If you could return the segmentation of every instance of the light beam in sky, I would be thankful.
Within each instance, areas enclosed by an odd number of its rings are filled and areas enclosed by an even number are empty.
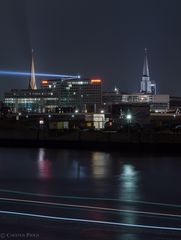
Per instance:
[[[80,75],[69,75],[57,74],[41,73],[35,73],[36,76],[41,77],[59,78],[75,78],[80,79]],[[0,75],[18,76],[31,76],[31,73],[29,72],[24,72],[14,71],[0,70]]]

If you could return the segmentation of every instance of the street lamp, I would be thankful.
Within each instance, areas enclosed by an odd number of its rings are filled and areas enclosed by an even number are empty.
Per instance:
[[[42,118],[41,120],[40,118],[39,123],[40,128],[42,128],[44,124],[44,120]]]
[[[129,112],[126,116],[126,118],[128,122],[129,123],[130,123],[132,119],[132,116]]]
[[[126,116],[126,117],[128,124],[128,138],[130,142],[130,125],[132,118],[132,116],[129,112]]]
[[[40,130],[43,129],[45,121],[44,123],[44,119],[39,119],[39,125],[37,129],[37,140],[41,139],[40,138]]]
[[[44,120],[40,120],[39,123],[41,125],[43,125],[44,124]]]

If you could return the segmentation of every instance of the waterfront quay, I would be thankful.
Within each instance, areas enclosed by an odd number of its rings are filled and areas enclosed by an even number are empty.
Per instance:
[[[39,116],[35,118],[24,118],[17,120],[13,118],[0,120],[0,142],[1,146],[25,146],[52,147],[80,148],[84,147],[88,149],[98,149],[109,150],[114,149],[124,151],[130,149],[143,152],[152,151],[172,151],[179,152],[181,141],[181,132],[179,128],[161,128],[141,127],[129,124],[122,127],[121,129],[114,130],[103,128],[104,129],[86,128],[71,128],[73,129],[62,128],[63,124],[60,124],[61,128],[51,128],[52,125],[59,126],[56,121],[48,118],[46,119]]]

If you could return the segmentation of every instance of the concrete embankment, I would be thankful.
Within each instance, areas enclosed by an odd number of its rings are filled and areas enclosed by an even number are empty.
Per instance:
[[[161,133],[144,133],[122,132],[86,131],[75,131],[69,132],[55,131],[36,129],[26,129],[22,130],[10,129],[0,129],[0,146],[5,146],[40,147],[51,147],[66,148],[93,149],[97,149],[107,151],[113,150],[125,152],[126,151],[151,152],[168,152],[181,153],[181,134]]]

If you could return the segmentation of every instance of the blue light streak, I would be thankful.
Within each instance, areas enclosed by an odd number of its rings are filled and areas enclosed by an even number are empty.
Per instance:
[[[45,219],[50,220],[55,220],[73,222],[84,223],[95,224],[108,225],[115,226],[119,226],[136,228],[147,229],[158,230],[177,231],[181,231],[181,228],[171,227],[158,226],[150,225],[132,224],[118,222],[114,222],[102,221],[86,219],[74,218],[69,218],[54,216],[37,214],[33,214],[20,212],[4,211],[0,211],[0,214],[13,215],[18,216],[29,217]]]
[[[157,216],[168,217],[181,218],[181,215],[176,214],[172,214],[156,212],[141,211],[135,210],[119,209],[113,208],[97,207],[88,205],[72,204],[61,203],[51,202],[39,201],[23,199],[7,198],[0,198],[0,201],[7,201],[14,202],[27,203],[41,205],[46,205],[52,207],[65,207],[74,208],[85,209],[103,211],[115,212],[130,213],[138,214],[151,215]]]
[[[80,79],[80,76],[79,75],[73,76],[75,75],[67,75],[57,74],[41,73],[35,73],[35,76],[41,77],[45,77],[60,78],[71,78]],[[29,72],[24,72],[12,71],[8,71],[0,70],[0,75],[18,76],[31,76],[31,73]]]

